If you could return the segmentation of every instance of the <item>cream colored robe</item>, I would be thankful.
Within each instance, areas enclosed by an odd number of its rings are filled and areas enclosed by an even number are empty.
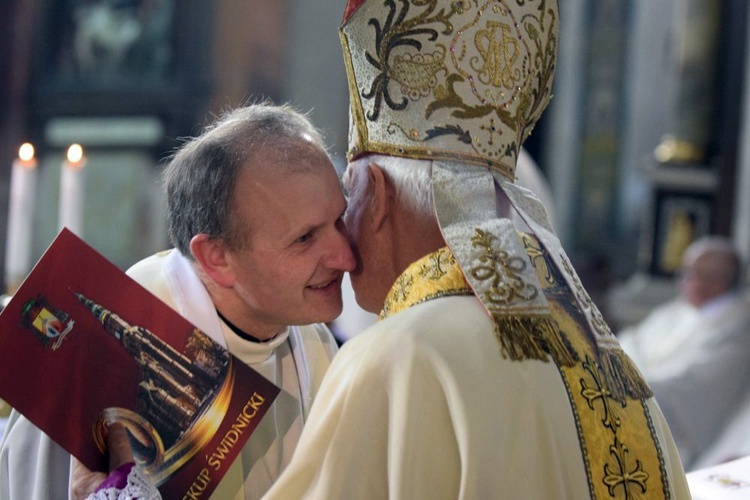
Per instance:
[[[561,377],[562,369],[551,361],[511,361],[502,357],[492,322],[479,302],[454,275],[453,283],[433,286],[425,282],[424,258],[403,274],[389,296],[405,295],[401,309],[343,346],[327,374],[291,464],[265,498],[282,499],[503,499],[578,500],[596,498],[690,498],[685,477],[670,433],[655,401],[627,400],[627,409],[595,392],[597,382],[581,364],[569,370],[572,377]],[[572,330],[567,331],[577,349],[582,345]],[[588,395],[591,407],[579,395]],[[617,436],[607,427],[607,423],[618,431]]]

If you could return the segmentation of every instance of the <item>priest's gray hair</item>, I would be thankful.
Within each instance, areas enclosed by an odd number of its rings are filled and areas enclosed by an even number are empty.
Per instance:
[[[214,239],[221,240],[232,249],[244,248],[248,241],[251,229],[235,214],[234,189],[240,168],[263,168],[265,158],[271,155],[282,160],[273,164],[283,164],[292,174],[308,164],[299,160],[308,157],[315,151],[325,150],[322,137],[306,117],[287,105],[278,106],[262,103],[238,108],[225,114],[206,128],[200,136],[187,140],[171,159],[164,173],[164,180],[167,202],[168,233],[172,244],[185,256],[191,259],[190,242],[196,234],[205,234]]]
[[[401,157],[373,154],[352,161],[348,169],[358,168],[364,168],[368,165],[374,163],[380,166],[394,185],[397,197],[402,203],[426,219],[435,219],[432,203],[431,176],[432,160],[414,159]],[[345,177],[350,174],[349,169],[343,178],[345,187],[348,181]]]

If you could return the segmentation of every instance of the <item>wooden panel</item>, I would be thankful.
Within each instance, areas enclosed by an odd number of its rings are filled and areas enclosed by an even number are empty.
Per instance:
[[[219,0],[217,4],[216,21],[218,28],[214,35],[213,68],[215,79],[210,108],[215,113],[241,104],[250,99],[266,98],[276,100],[280,98],[283,78],[284,52],[286,45],[286,1],[282,0],[247,0],[239,2],[235,0]]]

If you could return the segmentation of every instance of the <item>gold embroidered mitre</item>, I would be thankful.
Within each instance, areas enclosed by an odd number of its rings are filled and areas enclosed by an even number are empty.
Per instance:
[[[595,304],[590,300],[548,220],[544,206],[532,192],[514,183],[517,153],[550,100],[556,61],[559,25],[557,0],[348,0],[340,33],[346,65],[350,97],[350,161],[369,153],[431,160],[431,185],[434,211],[444,238],[473,291],[493,320],[503,356],[512,360],[552,360],[560,366],[573,366],[582,359],[555,319],[541,283],[508,213],[497,200],[506,199],[534,234],[574,295],[582,318],[581,332],[596,349],[597,362],[603,367],[610,391],[617,399],[650,397],[650,391],[619,345]]]
[[[446,159],[488,166],[509,179],[514,180],[517,153],[550,99],[555,63],[558,34],[557,2],[553,0],[349,0],[340,32],[348,75],[351,112],[349,147],[350,160],[369,152],[425,159]]]

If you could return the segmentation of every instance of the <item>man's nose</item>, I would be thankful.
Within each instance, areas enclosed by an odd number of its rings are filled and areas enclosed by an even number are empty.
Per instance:
[[[348,272],[354,270],[356,266],[356,260],[349,241],[348,235],[343,227],[337,229],[332,239],[331,245],[326,258],[325,265],[330,268],[337,269]]]

